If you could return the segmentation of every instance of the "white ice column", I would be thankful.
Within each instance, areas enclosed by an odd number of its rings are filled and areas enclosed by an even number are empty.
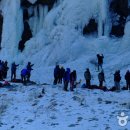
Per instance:
[[[98,35],[101,36],[108,36],[109,34],[109,24],[110,26],[109,22],[110,24],[109,20],[110,22],[109,17],[109,4],[108,0],[99,0],[99,13],[98,17],[99,15],[98,20]]]
[[[1,54],[3,59],[10,57],[10,59],[9,60],[15,57],[18,53],[18,44],[21,37],[23,26],[22,19],[23,21],[22,11],[20,7],[20,0],[3,0],[2,2],[3,10],[2,8],[3,12],[3,18],[4,16],[3,26],[2,39],[1,48],[2,46]]]
[[[35,36],[38,30],[38,10],[37,5],[34,9],[34,13],[33,24],[33,35]]]
[[[43,27],[44,23],[44,20],[48,12],[48,6],[47,5],[45,6],[39,5],[39,30],[38,28],[39,32]]]

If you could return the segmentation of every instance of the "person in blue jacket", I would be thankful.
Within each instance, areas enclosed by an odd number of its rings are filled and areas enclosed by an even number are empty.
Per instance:
[[[20,64],[16,65],[15,62],[13,62],[11,68],[11,81],[14,80],[16,80],[16,72],[17,68],[19,65]]]
[[[70,81],[70,68],[67,68],[65,73],[64,76],[64,90],[67,91],[68,91],[68,85]]]
[[[26,69],[22,69],[21,74],[21,79],[24,84],[26,84],[28,74],[28,70]]]

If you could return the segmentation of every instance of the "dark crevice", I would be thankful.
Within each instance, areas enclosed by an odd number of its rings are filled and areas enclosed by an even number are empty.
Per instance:
[[[3,18],[2,11],[0,11],[0,48],[1,50],[1,45],[2,37],[3,25]]]
[[[23,32],[21,41],[19,43],[19,50],[22,52],[24,50],[25,44],[31,37],[32,39],[32,33],[29,25],[27,21],[25,21],[24,24],[24,31]]]
[[[21,7],[28,8],[32,6],[34,7],[38,5],[44,5],[42,6],[47,5],[49,10],[51,10],[53,6],[57,1],[58,0],[38,0],[33,4],[31,3],[27,0],[21,0]]]
[[[111,14],[112,23],[112,27],[111,32],[110,34],[115,36],[118,37],[122,37],[124,34],[124,30],[126,22],[127,16],[128,18],[129,11],[128,4],[128,0],[112,0],[111,4],[110,5],[110,9],[112,16]]]
[[[128,0],[113,0],[110,5],[110,9],[115,13],[116,13],[121,16],[127,17],[128,15]]]
[[[84,35],[93,33],[97,32],[97,29],[98,25],[96,21],[94,20],[96,19],[91,18],[93,19],[90,19],[89,23],[86,25],[85,26],[83,29],[83,33]]]

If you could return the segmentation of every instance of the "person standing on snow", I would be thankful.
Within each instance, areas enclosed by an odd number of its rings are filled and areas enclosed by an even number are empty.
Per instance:
[[[58,83],[62,84],[63,77],[64,77],[65,70],[62,66],[59,70],[59,74]]]
[[[75,82],[76,82],[77,77],[76,70],[74,70],[74,71],[70,73],[70,91],[73,91]]]
[[[120,70],[119,70],[117,71],[116,71],[114,75],[114,79],[116,90],[120,90],[120,80],[121,82]]]
[[[26,69],[22,69],[21,74],[21,79],[23,84],[26,84],[28,74],[28,70]]]
[[[127,90],[130,90],[130,71],[128,70],[125,75],[126,85]]]
[[[105,78],[103,70],[98,74],[99,83],[99,87],[103,88],[101,87],[103,87],[103,82],[105,82]]]
[[[3,77],[6,78],[7,78],[7,74],[9,67],[8,66],[8,62],[6,60],[3,65]]]
[[[67,91],[68,91],[68,85],[70,81],[70,68],[67,68],[65,73],[64,76],[64,90]]]
[[[16,65],[15,62],[13,62],[11,68],[11,81],[16,80],[16,70],[19,65],[20,64]]]
[[[57,84],[59,80],[60,70],[59,65],[56,65],[55,69],[54,67],[54,80],[53,84],[56,85],[57,85]]]
[[[86,82],[86,87],[89,88],[91,87],[91,74],[89,69],[88,67],[84,73],[84,75]]]
[[[0,61],[0,80],[3,80],[3,64],[1,60]]]
[[[31,68],[35,65],[30,63],[32,62],[28,62],[27,67],[28,74],[27,77],[27,81],[30,81],[31,73],[31,72],[33,69]]]
[[[100,69],[100,67],[102,71],[103,59],[104,58],[103,54],[99,55],[101,54],[97,54],[98,64],[98,72]]]

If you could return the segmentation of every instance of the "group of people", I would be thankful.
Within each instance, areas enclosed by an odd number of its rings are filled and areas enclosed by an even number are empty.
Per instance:
[[[74,91],[73,90],[75,86],[75,83],[77,79],[77,77],[76,70],[74,70],[71,72],[70,68],[67,68],[65,71],[64,67],[59,67],[61,66],[57,65],[56,66],[54,69],[54,80],[53,84],[55,85],[59,83],[62,84],[63,81],[64,85],[64,90],[67,91],[68,91],[68,85],[70,82],[70,91]]]
[[[35,65],[30,63],[32,62],[28,62],[27,66],[25,66],[27,67],[21,70],[21,80],[25,85],[27,81],[30,81],[31,73],[31,72],[33,69],[31,68]],[[15,64],[15,62],[13,62],[11,68],[11,81],[15,81],[16,79],[16,72],[17,68],[19,65],[20,64]]]
[[[74,70],[71,72],[70,68],[67,68],[65,71],[64,67],[61,67],[58,65],[57,64],[54,70],[54,80],[53,84],[55,85],[59,83],[62,84],[62,80],[64,84],[64,90],[67,91],[68,91],[68,85],[70,82],[70,90],[73,91],[73,90],[76,86],[76,82],[77,78],[76,70]],[[97,68],[99,72],[98,75],[99,84],[98,87],[102,89],[104,88],[102,87],[105,87],[103,83],[105,82],[105,76],[103,68],[103,58],[104,58],[103,54],[97,54]],[[92,76],[90,71],[88,67],[84,73],[84,77],[86,82],[85,85],[86,88],[92,88],[91,82]],[[115,71],[114,76],[114,87],[117,89],[115,90],[119,90],[121,89],[120,87],[120,83],[121,79],[120,70],[116,70],[118,71]],[[130,71],[128,70],[125,75],[126,85],[126,89],[129,90],[130,90]]]
[[[115,70],[114,77],[114,86],[116,89],[117,90],[121,90],[120,85],[121,78],[120,71],[121,70],[117,70],[116,72]],[[86,82],[86,86],[87,88],[91,88],[91,74],[89,68],[87,68],[84,74],[84,75]],[[104,87],[103,83],[105,82],[105,77],[103,69],[102,71],[98,73],[99,87],[102,88]],[[124,77],[126,81],[126,89],[129,90],[130,90],[130,71],[128,70],[125,75]]]
[[[26,83],[26,81],[30,81],[31,72],[33,69],[32,68],[34,64],[30,64],[32,63],[30,62],[29,61],[26,67],[27,68],[22,69],[21,72],[21,81],[24,83]],[[3,80],[7,78],[7,73],[9,69],[8,64],[8,62],[6,61],[1,61],[0,59],[0,80]],[[14,61],[11,66],[11,81],[14,81],[15,83],[16,79],[16,72],[17,68],[19,65],[20,64],[16,64]]]
[[[103,54],[97,54],[97,59],[98,63],[97,61],[98,65],[97,63],[98,71],[101,71],[98,73],[99,87],[103,88],[103,84],[105,81],[105,77],[103,69],[103,58],[104,58]],[[114,85],[116,89],[116,90],[120,90],[121,88],[120,87],[120,83],[121,79],[120,70],[116,70],[114,74]],[[89,89],[91,86],[91,74],[89,68],[87,68],[84,74],[84,76],[86,81],[86,85]],[[130,72],[129,69],[126,73],[124,79],[125,77],[126,83],[126,89],[129,90],[130,90]]]

